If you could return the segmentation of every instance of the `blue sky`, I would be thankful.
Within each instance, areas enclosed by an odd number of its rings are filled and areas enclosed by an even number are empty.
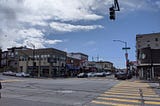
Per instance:
[[[136,34],[144,34],[149,33],[160,32],[160,0],[119,0],[119,3],[121,11],[116,13],[116,21],[109,20],[108,11],[114,0],[10,0],[12,1],[0,0],[0,19],[2,20],[0,23],[0,45],[3,50],[6,50],[6,48],[16,46],[25,46],[32,47],[29,43],[33,43],[37,48],[42,48],[51,47],[66,51],[67,52],[80,52],[84,53],[88,55],[90,60],[91,60],[93,56],[95,61],[97,56],[99,56],[100,60],[109,61],[113,62],[115,67],[121,68],[125,68],[125,59],[124,52],[122,48],[125,44],[118,42],[113,42],[113,40],[119,40],[126,41],[131,49],[129,52],[129,60],[136,60],[135,46]]]

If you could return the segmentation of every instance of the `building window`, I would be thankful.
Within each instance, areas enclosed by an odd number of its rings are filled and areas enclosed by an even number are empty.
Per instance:
[[[150,44],[146,45],[149,47],[150,47]]]
[[[158,38],[155,38],[156,43],[158,40]]]

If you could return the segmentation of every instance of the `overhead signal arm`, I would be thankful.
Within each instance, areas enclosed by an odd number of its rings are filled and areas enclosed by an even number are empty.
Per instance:
[[[114,10],[116,11],[120,11],[120,9],[119,5],[118,0],[114,0]]]

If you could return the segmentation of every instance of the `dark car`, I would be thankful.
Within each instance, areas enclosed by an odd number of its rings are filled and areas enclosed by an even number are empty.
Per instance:
[[[126,80],[127,78],[127,73],[123,72],[120,73],[116,75],[118,76],[116,76],[118,80],[119,79]]]
[[[88,77],[87,73],[81,73],[76,76],[79,78],[84,78]]]
[[[116,77],[120,74],[125,72],[119,71],[115,73],[115,77]]]

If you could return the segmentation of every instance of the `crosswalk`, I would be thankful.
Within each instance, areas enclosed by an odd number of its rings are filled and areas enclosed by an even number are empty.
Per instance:
[[[123,81],[121,82],[99,96],[95,99],[91,101],[91,104],[98,106],[100,105],[105,106],[160,106],[160,96],[156,94],[154,90],[150,87],[148,83],[143,83],[139,81]]]

